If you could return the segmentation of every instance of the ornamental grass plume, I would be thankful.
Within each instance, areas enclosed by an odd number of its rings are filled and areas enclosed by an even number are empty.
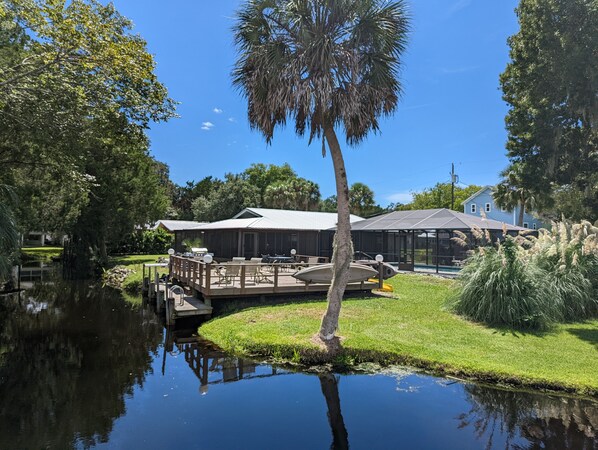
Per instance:
[[[525,329],[545,329],[561,318],[562,307],[559,302],[561,297],[551,296],[543,282],[545,275],[539,267],[528,264],[524,249],[512,236],[505,236],[504,241],[494,246],[482,247],[469,258],[458,278],[457,290],[448,303],[449,309],[458,314],[479,322],[497,326],[507,326]]]
[[[586,221],[576,224],[572,224],[566,221],[553,224],[552,231],[541,230],[530,251],[530,263],[545,271],[547,275],[545,282],[554,296],[560,297],[563,309],[562,314],[566,321],[583,320],[598,316],[598,228]]]

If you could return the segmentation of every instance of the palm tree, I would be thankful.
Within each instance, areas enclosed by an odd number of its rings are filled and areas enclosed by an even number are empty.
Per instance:
[[[526,210],[531,211],[535,203],[535,198],[532,191],[526,185],[523,175],[523,168],[521,164],[515,163],[505,169],[501,174],[502,180],[496,187],[493,194],[493,198],[498,206],[512,212],[515,208],[519,207],[517,225],[523,227],[524,214]]]
[[[15,196],[13,190],[8,186],[0,184],[0,280],[4,279],[11,271],[14,253],[18,249],[19,239],[19,235],[17,226],[13,211],[13,207],[15,203]]]
[[[322,140],[322,153],[325,157],[327,144],[333,161],[338,202],[338,216],[333,255],[333,278],[328,294],[328,308],[322,320],[319,336],[322,340],[329,341],[334,338],[353,251],[350,231],[349,190],[343,157],[335,128],[342,128],[348,144],[356,144],[366,138],[369,132],[379,130],[378,117],[392,113],[396,108],[401,90],[398,74],[408,31],[408,21],[403,1],[388,2],[383,0],[250,0],[240,9],[234,31],[239,54],[233,73],[233,82],[247,98],[249,124],[262,132],[269,144],[277,125],[285,125],[289,119],[294,121],[296,133],[301,136],[308,130],[310,144],[314,138]]]

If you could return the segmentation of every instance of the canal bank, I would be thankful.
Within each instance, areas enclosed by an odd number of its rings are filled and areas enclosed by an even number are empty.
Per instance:
[[[434,277],[413,275],[399,275],[387,281],[393,285],[395,298],[370,297],[345,299],[341,313],[339,334],[341,338],[342,348],[339,354],[332,355],[312,341],[326,306],[324,301],[253,308],[215,319],[201,326],[198,333],[229,351],[246,355],[256,355],[308,365],[330,363],[349,367],[356,363],[371,362],[386,364],[403,364],[449,375],[498,384],[567,392],[598,397],[598,321],[559,325],[545,332],[523,332],[518,330],[493,328],[472,323],[444,310],[443,303],[451,291],[452,282]]]

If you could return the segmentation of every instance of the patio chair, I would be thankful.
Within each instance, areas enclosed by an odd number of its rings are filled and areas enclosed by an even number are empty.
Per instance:
[[[226,267],[226,272],[225,276],[227,285],[229,283],[230,283],[234,284],[235,278],[239,277],[240,275],[241,264],[238,261],[233,264],[228,264]]]

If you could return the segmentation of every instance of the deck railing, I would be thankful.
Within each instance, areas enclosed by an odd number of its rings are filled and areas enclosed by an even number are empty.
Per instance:
[[[309,266],[320,265],[325,263],[307,263],[292,261],[269,263],[264,263],[257,261],[235,261],[219,263],[206,263],[202,260],[172,255],[169,262],[170,277],[200,292],[204,298],[232,293],[236,295],[271,294],[294,291],[298,292],[312,290],[315,285],[295,279],[292,275],[298,270]]]

